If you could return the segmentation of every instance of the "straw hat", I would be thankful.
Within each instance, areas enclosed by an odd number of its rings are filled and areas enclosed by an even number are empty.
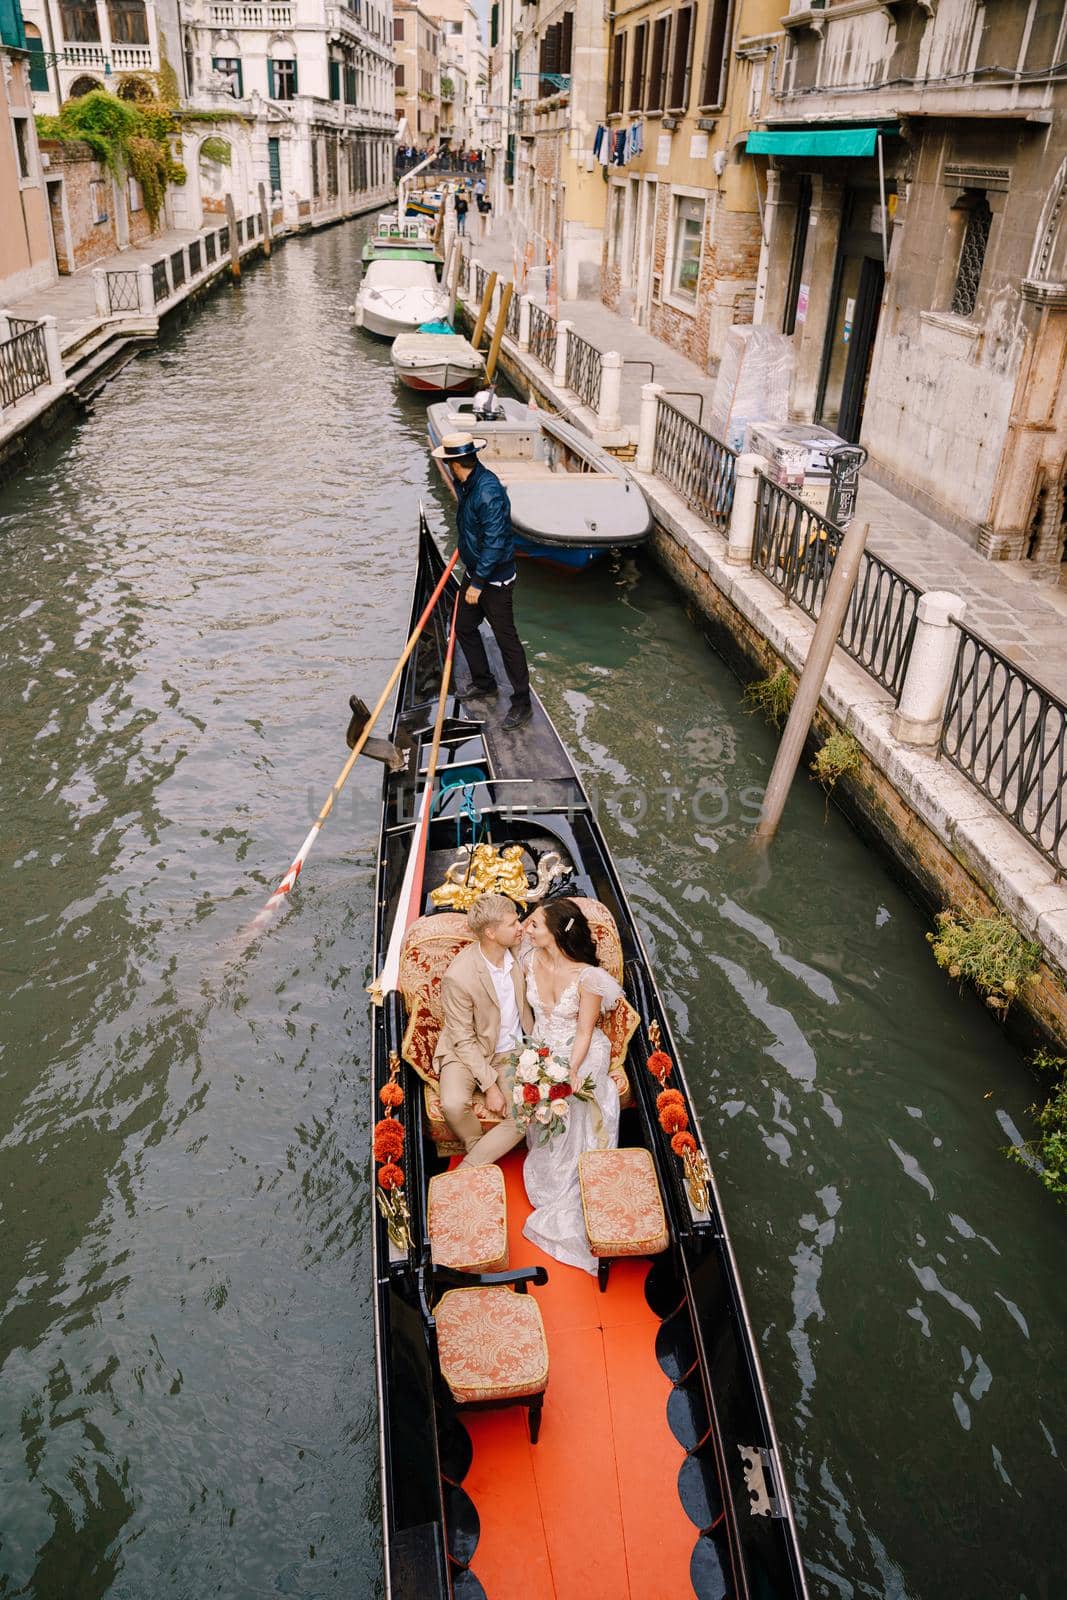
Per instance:
[[[456,433],[443,436],[440,445],[430,453],[434,459],[449,461],[473,460],[478,452],[486,447],[487,440],[476,438],[468,433]]]

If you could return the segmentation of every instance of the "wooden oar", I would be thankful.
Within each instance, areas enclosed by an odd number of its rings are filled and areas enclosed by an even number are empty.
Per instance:
[[[451,557],[440,580],[426,604],[363,730],[330,791],[322,808],[286,874],[254,921],[252,931],[261,926],[292,890],[314,843],[371,734],[374,724],[384,708],[443,591],[447,581],[458,559],[458,550]],[[450,637],[448,655],[449,667],[452,655],[452,641]]]
[[[436,784],[436,773],[453,663],[459,598],[458,593],[454,605],[419,816],[410,851],[382,970],[369,990],[375,1004],[381,1006],[386,995],[397,987],[400,951],[404,935],[418,915],[421,904],[429,826]]]

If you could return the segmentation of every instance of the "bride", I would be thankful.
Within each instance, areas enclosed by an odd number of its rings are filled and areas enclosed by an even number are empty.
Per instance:
[[[588,1246],[580,1196],[578,1160],[584,1150],[617,1146],[620,1110],[619,1087],[622,1077],[611,1072],[609,1039],[596,1025],[601,1014],[612,1009],[624,992],[615,980],[599,966],[594,939],[581,908],[570,898],[559,898],[536,909],[524,927],[531,947],[523,957],[528,999],[534,1012],[536,1040],[548,1046],[561,1061],[568,1062],[573,1087],[592,1076],[596,1104],[572,1099],[566,1128],[543,1145],[537,1144],[531,1129],[523,1175],[528,1198],[535,1209],[523,1228],[524,1235],[545,1252],[564,1263],[596,1273],[597,1263]]]

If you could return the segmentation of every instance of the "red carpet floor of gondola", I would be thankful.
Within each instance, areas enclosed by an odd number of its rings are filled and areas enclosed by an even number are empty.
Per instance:
[[[667,1426],[666,1410],[671,1385],[654,1356],[658,1320],[643,1297],[648,1261],[615,1262],[606,1294],[600,1294],[595,1277],[552,1261],[521,1235],[530,1209],[522,1185],[522,1149],[502,1162],[507,1191],[511,1266],[546,1265],[549,1284],[529,1289],[541,1307],[550,1353],[549,1379],[539,1442],[530,1446],[525,1408],[460,1413],[474,1443],[473,1461],[464,1485],[478,1509],[482,1531],[471,1566],[491,1600],[669,1600],[692,1594],[688,1568],[697,1533],[678,1501],[676,1484],[684,1453]]]

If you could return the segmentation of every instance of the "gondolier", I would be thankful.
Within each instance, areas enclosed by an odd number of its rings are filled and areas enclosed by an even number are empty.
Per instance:
[[[498,689],[479,630],[482,620],[487,621],[497,642],[511,687],[511,705],[501,727],[508,732],[523,726],[532,716],[527,658],[514,623],[515,545],[508,494],[498,477],[479,461],[478,454],[486,442],[463,433],[445,435],[431,455],[448,466],[456,485],[459,553],[466,569],[457,617],[456,635],[471,674],[471,688],[460,696],[467,700],[496,697]]]

